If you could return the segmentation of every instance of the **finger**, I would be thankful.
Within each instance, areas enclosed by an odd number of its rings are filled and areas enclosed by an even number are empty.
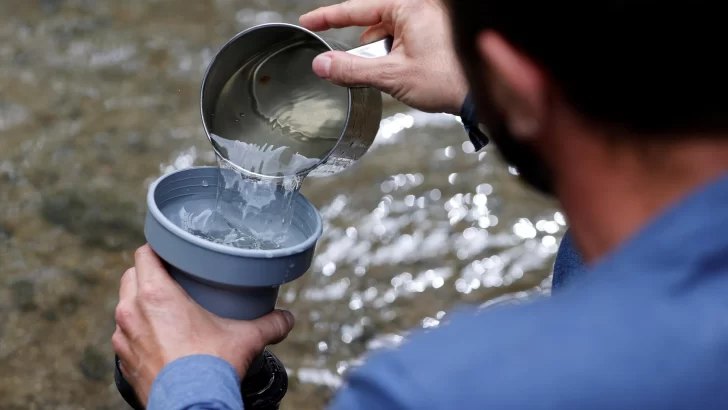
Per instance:
[[[137,372],[131,370],[137,367],[138,360],[131,349],[131,345],[128,337],[118,325],[112,337],[111,341],[113,349],[119,360],[119,369],[126,380],[131,383],[134,383],[137,376]]]
[[[319,8],[300,17],[299,21],[301,25],[310,30],[315,31],[322,31],[334,28],[340,28],[354,26],[372,26],[382,22],[383,17],[392,6],[394,2],[390,0],[352,0],[340,4]]]
[[[383,39],[392,34],[386,24],[382,23],[370,27],[365,30],[360,37],[360,41],[362,45],[369,44],[377,41]]]
[[[163,265],[161,260],[147,243],[135,251],[135,263],[136,273],[139,288],[156,288],[170,284],[167,282],[173,282],[168,273]]]
[[[379,58],[364,58],[343,52],[335,51],[322,54],[313,59],[313,71],[320,77],[342,86],[366,86],[373,87],[385,92],[389,93],[395,80],[398,76],[402,66],[399,62],[399,56],[391,55]]]
[[[122,374],[126,381],[130,383],[134,386],[138,384],[138,380],[136,380],[138,376],[138,372],[130,370],[131,366],[127,364],[124,359],[120,357],[119,368]],[[136,388],[134,388],[136,394]]]
[[[135,303],[131,300],[122,300],[116,306],[114,314],[114,318],[118,328],[128,335],[135,333],[139,323],[139,316],[135,307]]]
[[[295,320],[293,316],[290,312],[281,310],[275,310],[269,314],[253,321],[240,323],[246,325],[246,327],[251,325],[255,327],[260,338],[257,342],[260,344],[259,348],[263,348],[267,345],[278,343],[285,339],[294,326]],[[241,331],[246,332],[245,327]]]
[[[129,341],[127,337],[119,325],[117,325],[114,333],[111,338],[111,343],[114,351],[119,358],[123,361],[130,360],[131,358],[131,353]]]
[[[130,381],[132,375],[130,374],[129,373],[126,366],[123,361],[123,360],[120,359],[119,364],[119,369],[121,372],[124,378],[128,381]]]
[[[137,277],[136,270],[133,266],[125,272],[122,276],[120,282],[119,297],[119,301],[132,299],[136,296],[137,292]]]

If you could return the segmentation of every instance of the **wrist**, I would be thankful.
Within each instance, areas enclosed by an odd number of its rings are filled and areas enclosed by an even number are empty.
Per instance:
[[[453,115],[457,116],[461,116],[463,107],[467,100],[469,96],[469,91],[465,86],[462,89],[455,93],[454,92],[450,102],[445,108],[444,113]]]
[[[235,370],[229,362],[217,356],[200,354],[179,358],[167,364],[157,376],[150,390],[147,409],[151,410],[175,408],[187,408],[204,403],[211,406],[205,408],[242,408],[243,406],[240,390],[240,380]]]

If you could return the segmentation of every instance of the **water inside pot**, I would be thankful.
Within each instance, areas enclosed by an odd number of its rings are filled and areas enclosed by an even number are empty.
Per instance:
[[[305,40],[292,43],[283,43],[253,57],[227,81],[217,101],[211,121],[210,133],[213,145],[221,156],[247,171],[266,176],[281,176],[299,173],[314,168],[321,163],[334,148],[346,126],[349,106],[349,93],[347,89],[333,84],[316,76],[311,69],[313,59],[319,54],[328,50],[322,43],[310,40]]]

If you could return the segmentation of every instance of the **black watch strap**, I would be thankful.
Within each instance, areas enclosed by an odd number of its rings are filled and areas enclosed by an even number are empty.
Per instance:
[[[480,128],[477,119],[477,111],[472,99],[471,93],[468,93],[460,111],[461,120],[472,144],[477,152],[488,144],[489,140],[485,133]]]

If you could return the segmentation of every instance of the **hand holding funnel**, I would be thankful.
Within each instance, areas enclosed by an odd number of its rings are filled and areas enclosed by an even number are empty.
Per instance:
[[[135,386],[136,392],[142,401],[146,402],[156,375],[168,364],[192,353],[217,357],[231,364],[239,378],[248,373],[248,368],[264,350],[266,345],[279,343],[287,336],[293,326],[294,319],[290,312],[278,310],[254,321],[240,321],[225,319],[210,313],[190,299],[168,274],[161,261],[149,246],[145,245],[135,253],[135,267],[126,271],[121,280],[120,299],[115,315],[118,327],[112,338],[113,347],[123,358],[124,374],[128,381]],[[156,397],[157,403],[165,398]]]
[[[213,242],[194,235],[176,224],[181,207],[215,209],[218,196],[218,184],[224,185],[224,173],[233,171],[209,167],[199,167],[179,171],[162,177],[150,187],[147,199],[148,212],[145,224],[145,235],[151,247],[161,259],[163,266],[192,299],[208,311],[222,318],[241,320],[254,320],[274,311],[280,285],[302,276],[311,265],[316,243],[322,232],[322,219],[315,207],[300,194],[294,199],[288,240],[278,250],[242,249]],[[287,377],[284,368],[275,356],[266,351],[252,362],[242,382],[242,393],[247,409],[276,409],[287,389]],[[134,409],[143,409],[131,387],[121,374],[117,359],[116,384],[125,399]],[[245,198],[230,198],[244,203]],[[284,195],[281,188],[275,195]]]

